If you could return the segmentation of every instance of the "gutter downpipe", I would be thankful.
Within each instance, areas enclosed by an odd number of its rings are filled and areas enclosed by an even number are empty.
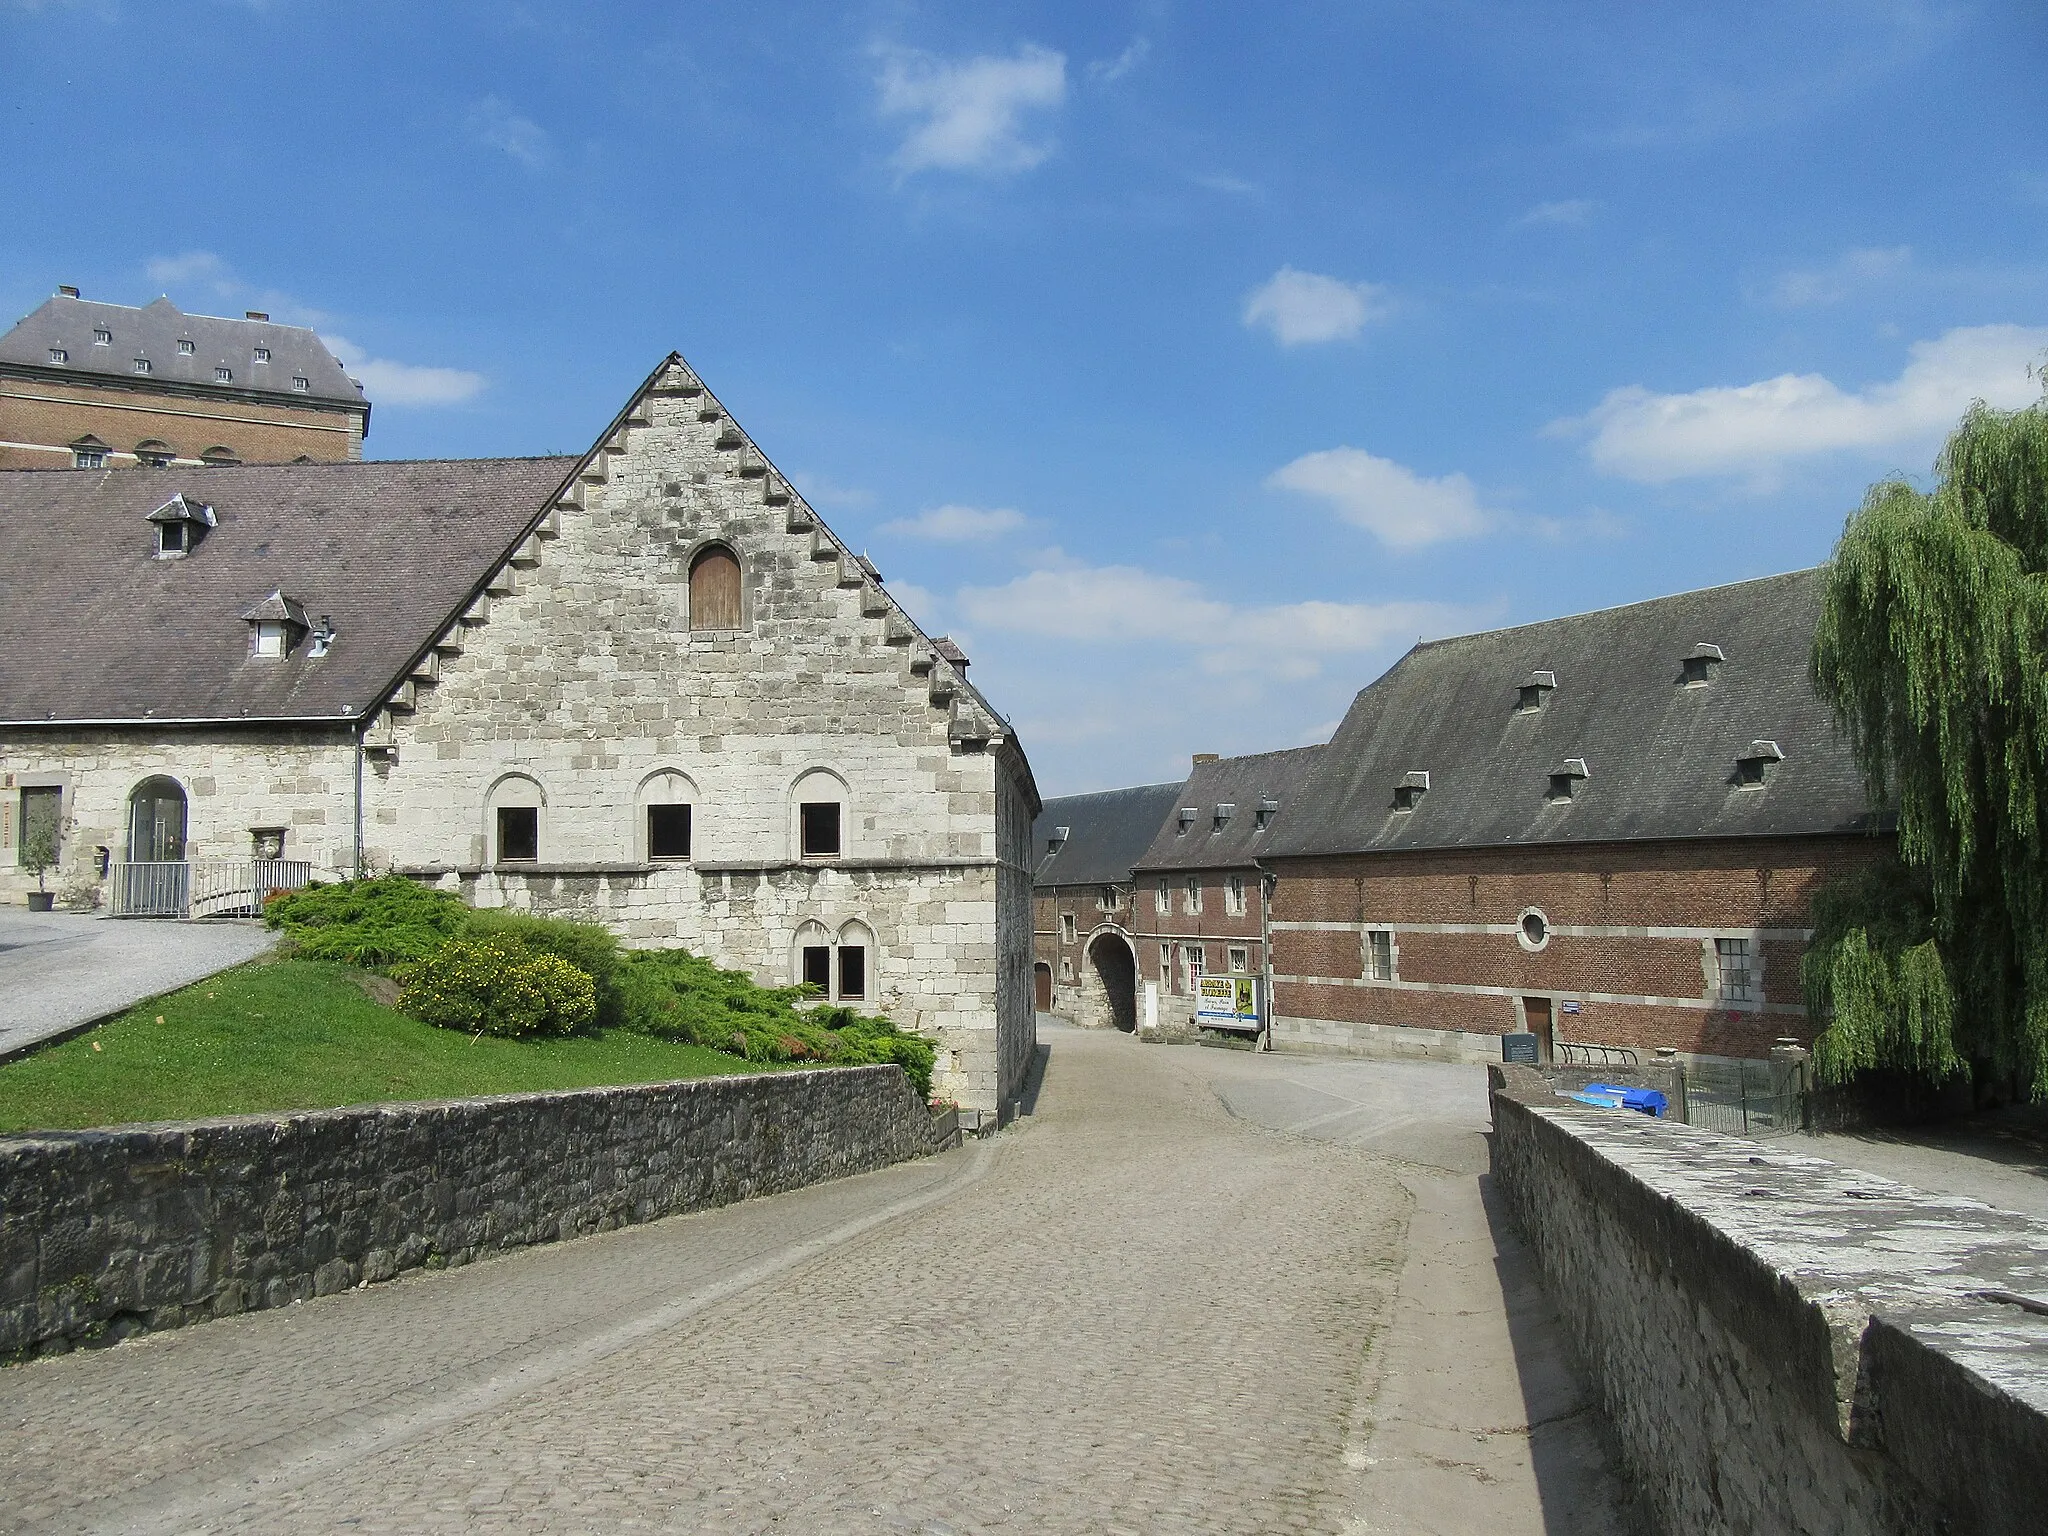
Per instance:
[[[1263,1012],[1258,1047],[1261,1052],[1272,1052],[1272,1029],[1274,1013],[1273,979],[1274,973],[1271,938],[1271,911],[1272,897],[1277,884],[1277,874],[1261,866],[1254,866],[1259,869],[1261,890],[1261,939]]]
[[[353,784],[354,788],[353,844],[353,878],[360,879],[364,876],[363,789],[366,720],[358,720],[354,734]]]

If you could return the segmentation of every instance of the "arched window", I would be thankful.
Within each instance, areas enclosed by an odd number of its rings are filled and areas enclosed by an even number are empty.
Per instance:
[[[797,855],[803,859],[826,859],[842,857],[848,845],[848,791],[844,780],[829,769],[815,768],[799,776],[792,788],[791,797]]]
[[[168,776],[155,776],[142,781],[130,795],[129,806],[128,860],[137,863],[183,862],[187,838],[187,799],[181,786]]]
[[[489,862],[496,864],[534,862],[540,858],[541,826],[546,804],[545,794],[538,782],[522,774],[511,774],[494,783],[489,795],[486,833],[489,847]]]
[[[691,859],[695,851],[694,805],[699,795],[690,777],[675,769],[661,769],[649,775],[642,783],[637,796],[639,849],[641,857],[650,862],[679,862]]]
[[[692,631],[735,630],[742,627],[741,606],[741,572],[738,559],[730,548],[714,544],[699,551],[692,562],[690,571],[689,626]]]
[[[158,439],[147,439],[137,444],[134,452],[139,467],[169,468],[175,455],[170,445]]]
[[[875,949],[873,931],[858,918],[843,923],[836,933],[817,920],[808,920],[799,927],[793,943],[793,980],[813,987],[821,999],[835,1003],[866,1004],[873,997],[875,985]]]
[[[223,467],[239,465],[242,461],[233,449],[222,445],[214,445],[202,451],[200,457],[203,464],[208,466]]]
[[[852,920],[843,925],[838,936],[835,972],[835,999],[846,1002],[866,1002],[872,994],[873,983],[871,962],[874,954],[873,934],[862,921]]]

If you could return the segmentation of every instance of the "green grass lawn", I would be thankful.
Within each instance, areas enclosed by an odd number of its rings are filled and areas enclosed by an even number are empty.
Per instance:
[[[133,1010],[81,1036],[0,1066],[0,1132],[74,1128],[281,1110],[635,1083],[769,1070],[734,1056],[624,1031],[542,1042],[476,1037],[419,1023],[373,1001],[362,988],[364,973],[336,963],[280,959],[247,964]]]

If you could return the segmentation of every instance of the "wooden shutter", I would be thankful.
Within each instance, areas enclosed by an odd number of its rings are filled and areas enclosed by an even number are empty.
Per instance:
[[[741,628],[741,579],[739,563],[731,551],[721,546],[713,546],[700,553],[691,566],[689,620],[691,630],[731,630]]]

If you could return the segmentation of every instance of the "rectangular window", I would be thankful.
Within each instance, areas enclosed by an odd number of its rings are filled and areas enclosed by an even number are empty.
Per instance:
[[[803,803],[800,808],[802,855],[808,857],[837,857],[841,852],[841,806],[838,802]]]
[[[651,805],[647,807],[647,846],[649,860],[685,860],[691,857],[692,829],[692,807],[687,804],[675,805]]]
[[[1248,974],[1250,969],[1248,947],[1233,946],[1228,949],[1229,970],[1234,974]]]
[[[270,349],[263,347],[255,347],[252,353],[253,361],[259,363],[268,363],[271,359]]]
[[[1754,1001],[1753,979],[1748,938],[1722,938],[1715,941],[1722,1000],[1730,1002]]]
[[[1393,981],[1393,957],[1392,934],[1386,930],[1369,931],[1367,938],[1367,980]]]
[[[829,946],[805,946],[803,953],[803,982],[817,989],[821,995],[829,996],[831,983],[831,950]]]
[[[110,331],[103,329],[94,329],[94,345],[110,345],[112,339]]]
[[[1172,956],[1173,952],[1173,945],[1162,942],[1159,947],[1159,984],[1162,991],[1172,992],[1173,972]]]
[[[74,468],[99,469],[105,467],[105,451],[100,449],[74,449]]]
[[[224,382],[231,382],[233,377],[232,368],[225,366],[217,366],[215,376],[217,381]]]
[[[1185,891],[1186,912],[1192,915],[1199,915],[1202,911],[1202,890],[1199,878],[1191,877],[1186,880]]]
[[[1204,947],[1198,944],[1181,946],[1182,966],[1186,992],[1191,996],[1199,993],[1199,981],[1204,972]]]
[[[500,807],[497,812],[498,857],[500,862],[536,861],[538,857],[538,810],[534,807]]]
[[[254,652],[259,657],[282,657],[285,653],[285,632],[282,622],[261,621],[255,625]]]
[[[839,998],[844,999],[863,999],[867,996],[866,979],[866,954],[864,946],[840,946],[838,951],[839,969]]]
[[[1061,913],[1061,933],[1062,941],[1070,944],[1076,942],[1077,934],[1077,920],[1075,914],[1069,913]]]
[[[182,339],[177,342],[177,349],[180,355],[192,355],[195,351],[195,343],[188,339]]]
[[[133,372],[138,375],[148,375],[153,370],[149,359],[138,357],[133,360]]]
[[[61,789],[54,787],[25,787],[20,792],[20,836],[17,843],[17,863],[27,868],[29,856],[39,838],[47,838],[48,846],[45,851],[54,857],[61,824]]]
[[[1062,958],[1060,965],[1061,980],[1072,981],[1074,974],[1072,960],[1068,958]]]
[[[1115,886],[1105,886],[1100,888],[1098,895],[1098,908],[1105,912],[1113,912],[1117,910],[1120,904],[1120,894]]]
[[[1157,883],[1155,898],[1155,907],[1156,915],[1163,917],[1171,915],[1171,891],[1169,879],[1161,878]]]
[[[310,382],[306,376],[293,376],[291,387],[296,392],[309,392]]]
[[[68,353],[66,349],[61,347],[51,347],[48,354],[50,362],[54,364],[62,364],[68,361]]]
[[[187,539],[188,525],[182,522],[168,522],[158,525],[159,537],[159,552],[167,554],[179,554],[187,552]],[[260,634],[259,630],[259,655],[260,653]]]
[[[1225,896],[1227,914],[1243,916],[1247,911],[1245,883],[1243,876],[1234,874],[1228,877]]]

